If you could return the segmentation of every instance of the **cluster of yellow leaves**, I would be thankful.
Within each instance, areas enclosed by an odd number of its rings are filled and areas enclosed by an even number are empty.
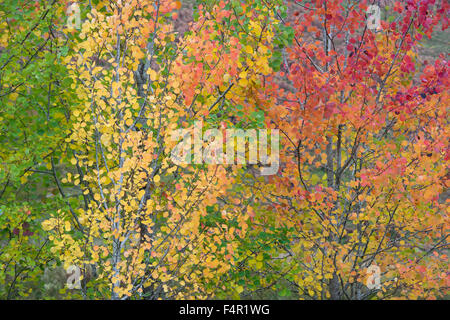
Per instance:
[[[186,100],[177,98],[187,80],[177,62],[181,52],[171,57],[164,48],[175,40],[170,24],[165,22],[166,15],[179,6],[179,2],[163,1],[157,9],[152,1],[122,1],[112,5],[108,11],[99,8],[91,10],[79,36],[82,40],[75,48],[75,54],[64,59],[70,70],[80,103],[72,112],[73,124],[68,139],[70,162],[76,173],[69,173],[62,182],[72,184],[81,191],[85,206],[44,221],[43,227],[52,233],[53,251],[60,253],[65,265],[98,265],[98,279],[107,285],[113,298],[158,294],[165,297],[188,298],[205,298],[210,294],[205,284],[231,268],[230,261],[237,245],[236,235],[245,235],[246,217],[237,210],[222,213],[224,223],[213,226],[204,226],[200,220],[207,215],[207,206],[217,206],[218,197],[223,197],[233,182],[231,175],[221,166],[210,166],[203,168],[176,166],[170,159],[172,132],[186,116]],[[220,65],[219,71],[210,71],[208,76],[221,80],[214,85],[222,86],[224,73],[237,73],[223,67],[241,52],[235,50]],[[80,235],[74,238],[69,221],[71,214],[76,216],[76,223],[73,227]],[[219,58],[213,48],[208,61],[212,63]],[[208,110],[209,104],[195,105],[204,114]],[[230,221],[238,221],[239,230],[228,227]],[[166,68],[173,70],[168,79],[161,71]],[[154,62],[158,55],[165,59],[163,64]],[[186,43],[198,50],[193,44],[196,39],[187,39]],[[191,74],[184,73],[187,77],[196,79]]]

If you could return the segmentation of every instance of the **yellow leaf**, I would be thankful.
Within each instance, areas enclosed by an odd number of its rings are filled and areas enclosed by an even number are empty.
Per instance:
[[[130,118],[128,119],[127,119],[125,123],[126,123],[127,126],[131,126],[133,124],[133,120]]]
[[[241,87],[246,87],[248,84],[248,80],[244,78],[245,79],[240,79],[239,84]]]
[[[156,71],[155,71],[151,69],[149,69],[147,73],[149,74],[151,81],[153,81],[157,80],[157,75]]]
[[[239,77],[242,79],[248,78],[247,77],[247,72],[244,71],[240,73]]]

